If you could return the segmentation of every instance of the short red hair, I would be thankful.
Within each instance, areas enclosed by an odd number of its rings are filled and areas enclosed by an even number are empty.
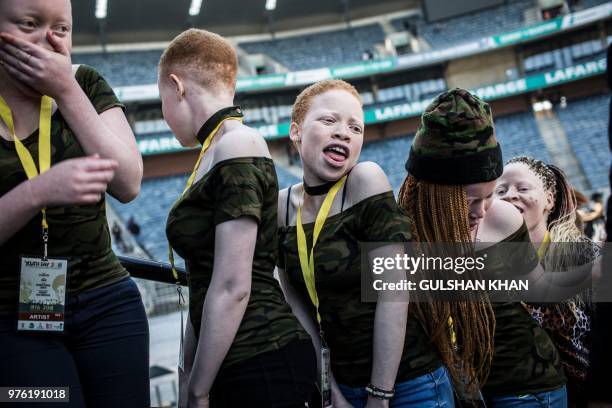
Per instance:
[[[314,83],[303,90],[297,97],[292,109],[291,121],[300,125],[311,106],[313,98],[328,91],[335,90],[342,90],[347,92],[354,96],[362,105],[363,103],[361,97],[355,87],[347,82],[339,79],[333,79],[331,80],[324,80]]]
[[[220,35],[202,29],[189,29],[175,37],[163,53],[159,63],[159,74],[162,79],[172,73],[182,74],[204,87],[213,87],[220,84],[231,89],[235,89],[238,66],[237,54],[231,43]]]

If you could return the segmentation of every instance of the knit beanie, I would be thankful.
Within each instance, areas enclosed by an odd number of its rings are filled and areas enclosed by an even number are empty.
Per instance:
[[[503,174],[503,163],[500,145],[496,140],[490,106],[485,102],[464,89],[456,88],[438,95],[424,112],[406,163],[406,171],[417,179],[442,184],[468,184],[493,181]]]

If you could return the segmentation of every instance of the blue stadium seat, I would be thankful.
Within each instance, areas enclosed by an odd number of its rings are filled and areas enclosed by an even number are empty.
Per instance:
[[[610,164],[610,156],[608,145],[609,96],[601,95],[568,101],[567,108],[563,109],[556,107],[555,111],[561,121],[577,157],[594,189],[600,189],[608,186],[608,171]]]
[[[365,50],[372,51],[374,45],[385,41],[385,35],[379,23],[370,25],[335,31],[271,40],[238,44],[247,52],[253,54],[261,53],[269,56],[291,70],[301,70],[338,65],[360,61]]]
[[[495,118],[496,136],[502,147],[504,161],[519,155],[528,155],[549,162],[550,159],[544,143],[541,137],[532,113],[524,112]],[[386,173],[396,195],[406,175],[405,164],[413,139],[413,134],[402,137],[371,142],[363,146],[360,161],[373,161],[379,164]]]
[[[125,223],[132,216],[141,227],[141,231],[138,238],[141,244],[155,260],[167,261],[168,251],[165,229],[168,212],[184,188],[188,175],[174,176],[145,180],[142,184],[139,196],[133,201],[123,205],[109,195],[108,201],[116,210]],[[280,188],[285,188],[300,181],[299,179],[277,164],[276,169]],[[178,265],[182,265],[183,261],[177,255],[176,260]]]
[[[510,31],[520,28],[523,24],[523,12],[534,5],[533,0],[516,0],[506,4],[436,22],[428,23],[421,19],[413,20],[417,28],[418,35],[422,37],[434,48],[445,48],[451,45],[491,35]],[[393,26],[398,30],[404,30],[404,17],[392,21]]]
[[[162,51],[163,50],[147,50],[145,51],[115,52],[103,53],[78,53],[72,54],[72,62],[75,64],[85,64],[96,68],[112,86],[125,86],[134,85],[153,84],[157,82],[157,67]]]

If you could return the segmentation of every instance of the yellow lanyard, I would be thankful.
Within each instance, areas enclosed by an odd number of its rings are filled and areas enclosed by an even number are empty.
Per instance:
[[[298,206],[297,215],[297,234],[298,252],[300,264],[304,280],[311,300],[316,309],[318,323],[321,324],[321,317],[319,313],[319,299],[316,291],[313,254],[314,254],[314,249],[320,233],[331,208],[334,198],[347,179],[346,175],[335,183],[327,194],[317,215],[313,231],[313,237],[312,248],[309,255],[308,252],[306,237],[301,219],[301,206]]]
[[[174,208],[193,184],[195,180],[198,169],[201,161],[205,153],[208,149],[214,137],[222,125],[226,120],[237,120],[242,122],[242,118],[236,117],[227,117],[220,121],[218,125],[213,129],[204,142],[193,170],[179,199],[173,204],[172,208]],[[173,275],[176,281],[179,282],[178,273],[175,268],[173,249],[169,244],[169,255],[168,255],[172,268]]]
[[[539,260],[542,260],[545,255],[551,240],[550,235],[548,231],[546,231],[544,237],[544,238],[537,251],[537,255]]]
[[[41,101],[39,124],[39,153],[38,155],[39,165],[37,169],[33,158],[29,151],[17,137],[15,132],[12,112],[4,99],[0,95],[0,117],[8,128],[13,138],[18,156],[28,178],[31,179],[45,172],[50,168],[51,160],[51,121],[52,99],[47,96],[42,96]],[[44,258],[47,258],[47,253],[48,225],[46,217],[46,208],[42,208],[42,227],[44,244],[45,244]]]
[[[194,183],[201,161],[205,153],[209,148],[214,137],[222,125],[227,120],[237,120],[242,122],[242,118],[231,116],[223,119],[219,123],[210,133],[205,139],[193,170],[181,195],[173,205],[171,211],[181,200],[185,194]],[[168,257],[172,267],[173,276],[176,281],[176,285],[178,296],[178,303],[181,314],[180,342],[179,357],[179,367],[182,371],[184,368],[184,341],[183,306],[185,302],[179,280],[178,273],[175,267],[174,253],[170,243],[168,246]]]

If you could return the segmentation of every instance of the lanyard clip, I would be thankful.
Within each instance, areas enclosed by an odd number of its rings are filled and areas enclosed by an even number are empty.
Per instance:
[[[43,260],[47,261],[48,251],[48,227],[42,227],[42,231],[43,249]]]
[[[178,281],[176,283],[176,287],[178,295],[178,303],[179,307],[185,305],[186,303],[183,293],[182,287]]]

